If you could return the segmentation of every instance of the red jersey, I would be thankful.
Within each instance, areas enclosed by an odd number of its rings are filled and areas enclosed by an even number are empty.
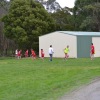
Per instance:
[[[28,56],[28,50],[26,50],[25,55],[27,58]]]
[[[94,54],[95,52],[94,47],[95,46],[91,45],[91,54]]]
[[[44,57],[44,53],[42,49],[41,52],[41,57]]]
[[[34,50],[31,50],[31,54],[34,58],[36,55]]]
[[[21,56],[21,51],[22,50],[18,51],[18,56]]]

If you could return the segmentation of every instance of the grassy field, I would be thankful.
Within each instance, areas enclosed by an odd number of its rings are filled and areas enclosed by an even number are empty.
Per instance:
[[[95,60],[91,61],[90,58],[71,59],[68,59],[68,61],[64,61],[63,59],[59,58],[54,58],[52,62],[51,63],[47,57],[43,63],[41,59],[37,59],[34,61],[33,62],[31,58],[25,59],[17,60],[13,58],[0,58],[0,100],[56,100],[61,96],[68,92],[69,91],[78,87],[83,84],[87,83],[91,80],[95,78],[100,76],[100,58],[95,58]]]

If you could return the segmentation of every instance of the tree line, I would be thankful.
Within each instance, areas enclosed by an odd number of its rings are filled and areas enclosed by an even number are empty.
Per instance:
[[[100,0],[76,0],[75,2],[75,6],[72,8],[66,7],[62,8],[58,2],[55,1],[57,0],[50,0],[46,1],[42,0],[11,0],[9,1],[5,0],[1,0],[0,5],[0,55],[10,55],[14,54],[14,51],[16,48],[23,49],[23,51],[27,49],[31,49],[32,47],[38,54],[39,40],[39,36],[55,31],[95,31],[99,32],[100,30]]]

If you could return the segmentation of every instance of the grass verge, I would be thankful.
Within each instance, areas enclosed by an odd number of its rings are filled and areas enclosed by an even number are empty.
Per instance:
[[[44,63],[41,59],[37,59],[33,61],[31,58],[27,58],[19,60],[17,60],[13,58],[0,58],[0,100],[56,100],[65,93],[69,91],[74,88],[76,88],[83,84],[87,83],[91,80],[95,78],[100,76],[100,62],[99,58],[94,58],[96,59],[92,61],[88,58],[72,59],[68,59],[68,61],[66,61],[60,58],[54,58],[52,62],[51,63],[47,57],[44,61]]]

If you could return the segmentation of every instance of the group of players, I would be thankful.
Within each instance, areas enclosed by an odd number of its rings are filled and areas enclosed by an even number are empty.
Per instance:
[[[91,43],[90,50],[90,56],[91,60],[93,60],[95,52],[95,49],[93,43]],[[17,59],[21,59],[22,54],[22,50],[18,50],[17,48],[15,52],[15,56]],[[69,50],[69,46],[67,46],[64,50],[65,57],[63,58],[68,59],[69,55],[68,54]],[[52,56],[54,52],[52,46],[53,45],[50,45],[49,52],[50,57],[50,61],[52,61]],[[34,50],[32,48],[31,50],[31,55],[30,56],[34,59],[36,59],[36,54]],[[25,57],[29,57],[29,50],[27,49],[24,54]],[[44,52],[42,48],[41,51],[40,50],[41,53],[41,57],[43,61],[44,59]],[[51,51],[52,51],[52,52],[51,53]]]
[[[22,50],[20,50],[16,49],[15,52],[15,56],[17,59],[21,59],[22,55]],[[31,55],[30,56],[34,59],[36,59],[36,54],[34,50],[32,48],[31,50]],[[25,57],[29,57],[29,50],[27,49],[24,54]],[[41,51],[41,58],[44,59],[44,52],[42,48]]]

